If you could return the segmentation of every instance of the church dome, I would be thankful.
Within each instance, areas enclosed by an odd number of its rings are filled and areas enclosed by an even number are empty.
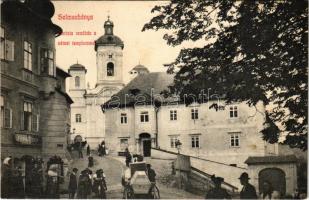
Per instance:
[[[97,50],[97,47],[100,46],[105,46],[112,45],[119,46],[123,48],[124,48],[124,44],[122,40],[117,36],[113,35],[104,35],[102,36],[95,41],[95,50]]]
[[[84,68],[86,67],[78,63],[75,64],[71,65],[69,69],[69,73],[71,70],[85,70],[83,71],[87,72],[86,68]]]
[[[135,74],[135,72],[138,74],[144,74],[149,73],[148,67],[147,69],[144,65],[138,64],[140,65],[135,66],[130,72],[131,74]]]
[[[95,42],[95,51],[97,50],[98,46],[119,46],[123,49],[124,48],[124,44],[122,40],[117,36],[113,34],[113,30],[114,24],[109,18],[109,16],[108,15],[108,19],[104,24],[105,34],[97,39]]]

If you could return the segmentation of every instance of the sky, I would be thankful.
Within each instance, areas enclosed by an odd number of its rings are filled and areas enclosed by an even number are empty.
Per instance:
[[[167,45],[163,37],[165,30],[156,31],[150,30],[143,32],[141,31],[144,24],[157,14],[151,13],[151,9],[156,5],[160,5],[168,3],[167,1],[89,1],[54,1],[55,13],[52,19],[54,23],[60,26],[64,32],[89,31],[96,32],[96,35],[62,35],[56,38],[56,65],[65,70],[66,70],[73,64],[78,63],[84,65],[87,69],[86,79],[92,89],[96,82],[96,53],[93,45],[74,46],[72,45],[59,45],[58,42],[65,41],[94,41],[104,34],[104,30],[103,25],[109,15],[114,24],[114,34],[120,37],[124,41],[123,60],[123,73],[125,84],[130,80],[129,72],[132,68],[140,63],[148,68],[151,72],[162,71],[167,71],[163,65],[174,61],[182,47],[181,46],[173,47]],[[93,15],[93,20],[64,20],[59,18],[59,15],[67,15]]]

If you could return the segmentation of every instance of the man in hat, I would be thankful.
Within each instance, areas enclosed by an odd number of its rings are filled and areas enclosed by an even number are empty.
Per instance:
[[[254,186],[249,183],[249,179],[250,179],[248,175],[249,174],[245,172],[243,173],[242,173],[240,177],[239,177],[241,185],[243,185],[243,187],[240,193],[240,199],[257,199],[257,196],[256,191]]]
[[[222,177],[215,177],[215,175],[214,174],[211,178],[214,184],[214,188],[210,189],[207,193],[205,197],[205,199],[231,199],[231,197],[230,195],[225,189],[221,188],[221,185],[224,180]]]
[[[77,189],[77,174],[78,170],[77,168],[73,168],[72,173],[70,175],[68,190],[69,192],[69,197],[70,199],[74,199],[75,194]]]

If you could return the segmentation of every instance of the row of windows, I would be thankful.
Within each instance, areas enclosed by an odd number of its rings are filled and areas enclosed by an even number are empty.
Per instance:
[[[39,115],[33,113],[33,102],[29,101],[24,101],[23,106],[23,108],[21,114],[21,130],[38,132],[39,130]],[[1,128],[12,128],[13,126],[13,119],[12,121],[13,116],[12,109],[5,105],[5,100],[4,96],[1,95],[0,103],[1,109]]]
[[[140,122],[149,122],[149,115],[147,111],[143,112],[141,112],[140,117]],[[231,118],[235,118],[239,116],[238,115],[237,106],[234,106],[230,108],[230,116]],[[193,108],[195,109],[191,109],[191,119],[196,120],[199,118],[199,113],[197,108]],[[177,110],[170,110],[170,120],[173,121],[177,120]],[[123,124],[127,124],[127,114],[125,113],[121,113],[120,120],[122,125]]]
[[[240,147],[240,133],[236,132],[237,133],[230,133],[229,136],[229,143],[231,147]],[[191,141],[191,148],[199,148],[201,147],[200,140],[200,135],[193,135],[190,137]],[[176,136],[170,136],[170,147],[173,148],[177,148],[177,142],[179,142],[179,137],[178,135]]]
[[[40,48],[40,64],[41,72],[49,75],[54,76],[56,75],[54,53],[54,51],[47,48]],[[1,27],[1,33],[0,48],[1,52],[0,55],[0,59],[4,59],[10,61],[14,61],[14,42],[6,39],[4,33],[4,29],[5,28]],[[33,44],[26,40],[24,40],[23,47],[23,67],[29,71],[33,71]]]

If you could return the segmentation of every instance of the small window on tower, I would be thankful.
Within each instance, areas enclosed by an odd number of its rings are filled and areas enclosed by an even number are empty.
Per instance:
[[[114,76],[114,64],[110,62],[107,64],[107,76]]]

